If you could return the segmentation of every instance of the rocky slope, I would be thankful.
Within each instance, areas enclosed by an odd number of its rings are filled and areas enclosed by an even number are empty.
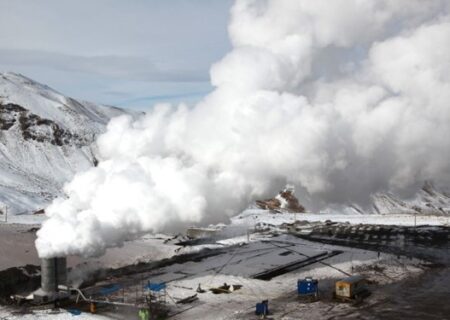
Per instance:
[[[305,212],[305,208],[301,205],[296,197],[295,198],[294,192],[295,192],[293,187],[287,186],[286,188],[280,191],[278,195],[273,198],[264,200],[257,200],[255,203],[256,206],[261,209],[271,210],[273,212]]]
[[[9,213],[31,213],[43,208],[55,197],[62,194],[62,188],[64,183],[72,178],[75,173],[88,168],[96,164],[95,148],[92,143],[97,135],[104,131],[106,125],[111,118],[126,113],[121,109],[79,101],[65,96],[46,86],[18,74],[10,73],[0,73],[0,207],[8,206]]]

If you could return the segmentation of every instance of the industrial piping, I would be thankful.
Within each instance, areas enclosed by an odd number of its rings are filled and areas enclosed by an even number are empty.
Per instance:
[[[36,302],[41,303],[45,303],[54,301],[58,300],[67,295],[67,292],[59,292],[58,285],[67,285],[67,263],[65,257],[57,257],[55,258],[47,258],[41,259],[41,288],[34,292],[33,297]]]

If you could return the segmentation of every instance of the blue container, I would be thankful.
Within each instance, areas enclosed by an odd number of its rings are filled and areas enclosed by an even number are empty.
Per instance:
[[[309,277],[306,278],[302,280],[298,280],[297,285],[298,295],[317,295],[318,293],[318,281]]]
[[[81,315],[81,310],[77,309],[68,309],[66,310],[72,314],[72,315],[76,316]]]
[[[148,290],[158,292],[164,289],[166,289],[166,284],[164,283],[150,283],[150,282],[144,287]]]
[[[107,286],[100,288],[100,294],[103,295],[110,295],[122,289],[122,286],[118,284],[111,284],[113,285]]]
[[[260,303],[257,303],[256,306],[256,310],[255,314],[258,315],[268,315],[269,313],[268,304],[268,300],[265,300]]]

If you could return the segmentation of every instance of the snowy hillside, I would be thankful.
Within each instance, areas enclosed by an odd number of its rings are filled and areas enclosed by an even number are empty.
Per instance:
[[[0,205],[7,205],[10,213],[30,213],[45,207],[52,199],[61,194],[63,184],[73,176],[75,172],[86,169],[96,164],[95,150],[91,145],[96,135],[103,132],[110,118],[123,114],[125,111],[117,108],[98,105],[79,101],[66,97],[50,88],[18,74],[0,72]]]
[[[417,191],[414,196],[404,199],[395,194],[388,192],[379,192],[371,196],[371,202],[370,206],[364,208],[356,204],[346,205],[331,205],[321,212],[325,214],[339,214],[354,215],[369,214],[384,215],[388,214],[392,215],[396,214],[419,215],[430,216],[428,215],[441,216],[450,216],[450,194],[446,188],[437,188],[430,182],[425,182],[422,188]]]
[[[446,192],[435,188],[433,184],[429,182],[426,182],[420,191],[416,195],[414,198],[403,201],[391,194],[387,193],[380,193],[373,196],[373,207],[374,213],[379,213],[383,214],[392,213],[406,213],[429,214],[437,215],[444,214],[442,215],[450,214],[450,195]]]
[[[447,221],[450,214],[450,193],[447,188],[442,187],[438,188],[432,182],[428,181],[415,193],[414,196],[404,199],[395,194],[388,192],[379,192],[371,196],[371,201],[369,205],[364,207],[354,203],[348,205],[340,204],[330,204],[318,212],[311,211],[301,205],[294,195],[294,190],[288,188],[282,191],[274,198],[265,200],[258,200],[249,209],[237,216],[240,220],[242,215],[254,214],[259,215],[266,213],[307,213],[298,215],[303,219],[314,220],[318,219],[322,221],[327,219],[336,220],[344,219],[343,222],[350,218],[353,222],[368,219],[372,219],[376,216],[386,220],[387,223],[403,223],[395,220],[398,217],[411,216],[424,216],[424,223],[434,223],[430,216],[438,217],[442,216],[443,220],[438,219],[440,222]],[[292,218],[288,215],[286,216],[280,216],[281,221],[285,222]],[[365,217],[370,214],[372,218]],[[371,223],[384,223],[379,221]],[[387,214],[391,218],[386,218]],[[287,216],[288,220],[284,221]]]

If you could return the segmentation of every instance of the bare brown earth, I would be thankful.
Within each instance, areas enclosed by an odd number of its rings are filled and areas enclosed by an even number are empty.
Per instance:
[[[105,266],[112,267],[119,267],[131,264],[135,262],[167,258],[172,256],[178,247],[174,245],[164,243],[165,238],[159,238],[156,236],[145,236],[140,239],[128,242],[122,247],[109,249],[102,257],[89,259],[84,259],[80,257],[68,256],[68,266],[73,267],[88,264],[94,268]],[[28,264],[35,265],[39,265],[40,263],[34,244],[39,226],[35,225],[7,224],[0,224],[0,271],[13,267],[23,266]]]
[[[12,267],[30,264],[34,264],[36,265],[40,262],[36,251],[34,247],[34,242],[36,237],[35,233],[37,229],[36,226],[30,225],[8,224],[0,224],[0,270],[3,270]]]

